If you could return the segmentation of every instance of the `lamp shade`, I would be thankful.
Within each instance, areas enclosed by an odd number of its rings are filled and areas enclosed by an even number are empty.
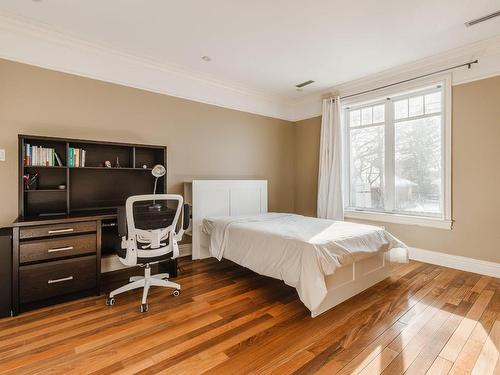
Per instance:
[[[166,174],[166,169],[163,165],[159,164],[158,164],[154,166],[151,172],[153,176],[157,178],[162,177]]]

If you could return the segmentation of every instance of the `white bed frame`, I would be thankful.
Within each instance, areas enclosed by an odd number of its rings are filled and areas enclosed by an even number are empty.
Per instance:
[[[210,257],[209,248],[209,237],[202,230],[202,220],[207,217],[214,216],[226,216],[258,214],[267,212],[267,180],[196,180],[192,182],[190,201],[192,201],[192,259],[201,259]],[[380,253],[339,269],[333,275],[327,276],[325,281],[328,289],[327,297],[317,309],[311,312],[311,316],[315,317],[383,280],[389,276],[390,266],[388,253],[384,254]]]

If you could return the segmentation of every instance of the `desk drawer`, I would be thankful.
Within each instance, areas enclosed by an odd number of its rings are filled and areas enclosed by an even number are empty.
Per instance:
[[[83,257],[56,261],[31,265],[21,266],[19,269],[19,281],[20,303],[26,303],[46,299],[85,290],[91,289],[96,287],[96,256],[87,256]]]
[[[51,236],[49,237],[57,236],[80,233],[89,232],[96,232],[96,221],[90,221],[88,222],[78,222],[68,223],[49,225],[21,228],[20,231],[20,239],[25,239]]]
[[[73,236],[66,236],[64,237],[21,242],[20,247],[20,258],[19,262],[22,264],[31,262],[54,259],[85,254],[96,254],[96,236],[95,232],[90,234],[86,234]]]

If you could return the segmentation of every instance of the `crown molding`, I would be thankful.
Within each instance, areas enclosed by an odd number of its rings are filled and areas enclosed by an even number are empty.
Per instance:
[[[3,13],[0,17],[0,58],[6,59],[80,76],[140,89],[212,105],[280,119],[289,120],[290,107],[286,100],[282,97],[239,85],[222,81],[201,73],[187,70],[177,66],[160,63],[153,60],[118,51],[108,47],[85,41],[75,37],[63,34],[44,25],[34,23],[21,17]]]
[[[76,37],[60,33],[44,24],[36,24],[29,20],[16,15],[0,13],[0,58],[6,59],[89,78],[226,108],[294,122],[321,115],[321,102],[323,97],[333,92],[343,95],[347,95],[389,83],[395,82],[475,59],[480,61],[471,69],[457,69],[452,75],[454,85],[490,77],[500,74],[500,36],[488,39],[377,73],[360,79],[337,85],[327,90],[314,93],[298,99],[291,99],[284,96],[262,91],[234,83],[219,80],[212,76],[173,65],[161,63],[150,59],[119,51],[107,46],[91,43]]]
[[[471,69],[463,68],[452,71],[452,85],[457,85],[490,77],[500,75],[500,35],[495,37],[487,39],[451,50],[426,58],[402,65],[359,79],[340,84],[323,91],[309,95],[304,98],[294,101],[292,105],[293,112],[290,116],[294,122],[321,115],[322,107],[321,103],[323,98],[334,92],[340,96],[349,95],[381,86],[440,70],[452,66],[478,59],[479,63],[474,65]]]

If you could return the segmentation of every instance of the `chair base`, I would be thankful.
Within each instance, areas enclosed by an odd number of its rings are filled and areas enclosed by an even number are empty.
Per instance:
[[[177,297],[181,288],[180,284],[175,283],[164,279],[168,279],[169,275],[168,273],[164,273],[153,275],[151,275],[151,267],[146,263],[144,276],[134,276],[130,277],[130,283],[123,286],[110,292],[107,301],[108,305],[114,305],[114,296],[135,289],[143,288],[143,294],[142,299],[141,312],[145,312],[148,310],[147,299],[148,292],[151,286],[157,286],[171,288],[175,289],[173,293]]]

